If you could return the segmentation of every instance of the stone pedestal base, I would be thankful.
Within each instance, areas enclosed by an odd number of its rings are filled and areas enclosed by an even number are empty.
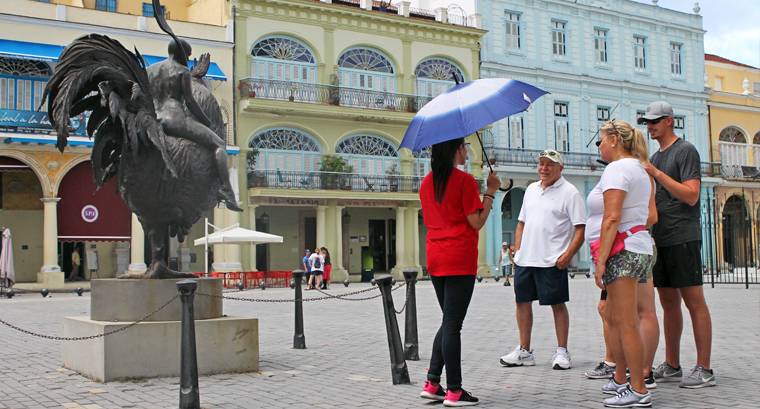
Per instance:
[[[37,273],[37,283],[41,285],[44,288],[53,289],[57,289],[64,288],[64,283],[65,273],[59,270],[57,271],[42,271]]]
[[[181,325],[179,321],[143,322],[116,334],[85,341],[63,342],[63,366],[93,380],[100,382],[140,378],[180,376],[180,353]],[[195,321],[198,368],[199,374],[234,373],[257,371],[259,355],[258,319],[253,318],[224,317]],[[64,322],[64,337],[87,336],[112,331],[130,323],[94,321],[86,317],[65,317]]]

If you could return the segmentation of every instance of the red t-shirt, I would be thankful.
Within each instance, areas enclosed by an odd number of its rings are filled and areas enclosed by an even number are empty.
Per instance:
[[[473,176],[454,167],[449,178],[442,203],[438,203],[435,199],[432,171],[424,178],[420,190],[420,199],[422,207],[424,223],[427,228],[426,246],[427,250],[427,265],[428,273],[433,276],[477,275],[478,241],[478,231],[472,228],[465,217],[483,208],[477,183]]]

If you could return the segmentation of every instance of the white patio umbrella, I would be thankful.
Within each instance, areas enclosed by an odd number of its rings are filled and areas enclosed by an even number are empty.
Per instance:
[[[195,246],[205,245],[205,274],[208,275],[208,246],[215,244],[254,244],[279,243],[283,243],[283,237],[267,233],[242,228],[237,224],[219,230],[211,234],[208,233],[208,226],[215,228],[217,227],[209,223],[206,218],[205,236],[194,241]]]
[[[2,282],[3,286],[11,287],[15,281],[15,271],[13,257],[13,249],[12,245],[11,232],[9,228],[5,228],[2,233],[2,248],[0,256],[0,279]]]

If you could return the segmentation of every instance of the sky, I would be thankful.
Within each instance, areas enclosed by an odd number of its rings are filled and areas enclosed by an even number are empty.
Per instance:
[[[705,36],[705,52],[718,55],[739,62],[760,68],[760,0],[703,0],[698,2],[701,9],[699,13],[703,18],[703,27],[706,31]],[[694,0],[659,0],[658,6],[684,12],[693,13]],[[637,0],[642,3],[651,4],[651,1]]]
[[[699,4],[701,9],[699,13],[703,18],[703,27],[706,31],[705,36],[705,52],[718,55],[739,62],[760,68],[760,0],[700,0]],[[455,4],[461,6],[468,14],[473,12],[474,5],[477,0],[412,0],[412,7],[428,9]],[[683,12],[693,13],[695,0],[658,0],[658,6]],[[633,0],[638,2],[651,5],[651,0]],[[395,3],[399,0],[391,0]]]

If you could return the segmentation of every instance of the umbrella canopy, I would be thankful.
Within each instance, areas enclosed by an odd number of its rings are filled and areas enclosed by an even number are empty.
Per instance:
[[[401,146],[417,151],[437,143],[470,135],[487,125],[509,116],[526,110],[530,104],[548,92],[520,81],[500,78],[482,79],[458,84],[436,97],[422,108],[415,116],[406,130]]]
[[[222,230],[201,238],[195,240],[194,243],[197,246],[205,245],[207,239],[209,245],[218,244],[253,244],[276,243],[282,243],[283,239],[281,236],[255,231],[239,227],[235,227],[226,230]]]
[[[3,285],[9,287],[15,283],[15,271],[13,257],[13,249],[10,229],[7,228],[2,231],[2,249],[0,255],[0,279]]]

